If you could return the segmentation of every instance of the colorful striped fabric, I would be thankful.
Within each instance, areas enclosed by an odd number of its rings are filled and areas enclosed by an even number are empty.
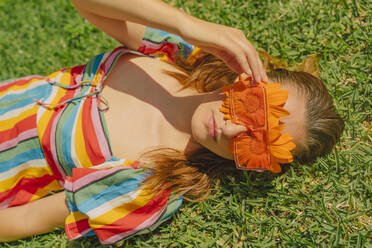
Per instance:
[[[71,176],[73,168],[85,168],[116,160],[112,155],[109,139],[101,104],[103,100],[101,95],[102,83],[112,68],[115,62],[121,54],[128,52],[134,53],[123,47],[119,47],[110,53],[106,53],[95,56],[88,64],[67,69],[63,69],[50,74],[46,78],[51,88],[51,92],[46,100],[38,103],[45,106],[40,108],[37,115],[38,123],[38,132],[45,157],[56,178],[63,184],[65,176]]]
[[[21,205],[38,199],[45,196],[54,190],[59,190],[62,188],[55,179],[51,170],[44,158],[37,131],[37,113],[38,105],[32,100],[35,98],[41,100],[50,94],[50,90],[44,78],[39,76],[30,76],[9,82],[4,83],[0,83],[0,209]]]
[[[68,202],[69,208],[72,212],[66,220],[65,229],[69,239],[75,239],[82,236],[97,235],[103,244],[110,244],[118,241],[124,238],[128,238],[134,235],[150,231],[169,218],[179,207],[182,201],[182,197],[169,199],[171,195],[170,189],[155,193],[140,186],[147,174],[145,170],[138,167],[135,161],[120,161],[117,166],[111,165],[106,169],[94,167],[88,168],[74,169],[72,177],[67,177],[65,185],[66,198]]]
[[[201,51],[184,42],[181,38],[159,30],[147,28],[141,45],[138,51],[132,51],[124,47],[120,47],[111,52],[97,55],[85,65],[58,70],[45,77],[33,76],[10,82],[0,84],[0,208],[4,208],[24,204],[45,196],[51,192],[65,187],[66,197],[71,214],[67,217],[65,229],[70,240],[96,234],[102,243],[109,244],[130,236],[152,230],[172,215],[180,206],[182,199],[173,197],[169,190],[151,193],[140,185],[147,175],[146,171],[140,168],[138,162],[113,157],[103,112],[105,101],[101,93],[102,85],[120,55],[128,52],[153,57],[169,62],[192,64],[200,58]]]
[[[203,55],[200,49],[186,42],[180,37],[176,35],[171,34],[164,31],[148,27],[146,27],[142,41],[138,51],[144,54],[161,60],[166,62],[179,64],[186,65],[191,65],[197,61],[202,59]]]

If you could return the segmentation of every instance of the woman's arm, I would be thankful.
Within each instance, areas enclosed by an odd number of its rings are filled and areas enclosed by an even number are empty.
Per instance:
[[[0,210],[0,242],[16,240],[22,238],[33,235],[46,233],[54,230],[55,228],[64,226],[64,219],[68,216],[69,212],[65,202],[65,192],[60,192],[58,193],[35,201],[25,205]]]
[[[259,58],[258,54],[253,46],[246,38],[244,34],[241,30],[201,20],[191,16],[158,0],[71,0],[80,13],[95,25],[119,41],[134,49],[138,47],[144,31],[144,27],[137,24],[160,29],[181,36],[185,41],[197,46],[207,52],[211,53],[220,58],[233,70],[238,73],[247,73],[252,72],[253,76],[256,81],[267,81],[266,73]]]
[[[95,14],[88,11],[82,6],[75,4],[76,0],[72,0],[71,2],[74,3],[76,8],[83,17],[87,19],[90,23],[94,25],[98,28],[103,31],[108,35],[112,37],[122,44],[129,48],[136,51],[139,47],[144,34],[145,28],[143,25],[123,20],[115,19],[110,18]]]
[[[111,19],[135,23],[156,28],[175,34],[180,35],[181,26],[187,17],[187,14],[158,0],[71,0],[74,6],[80,11]]]

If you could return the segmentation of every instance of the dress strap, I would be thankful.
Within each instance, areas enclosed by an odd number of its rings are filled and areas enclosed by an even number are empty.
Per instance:
[[[80,89],[80,93],[73,97],[67,100],[60,102],[56,104],[43,102],[37,99],[33,99],[34,102],[49,109],[55,109],[62,106],[72,102],[78,101],[84,98],[96,95],[98,99],[98,107],[100,111],[105,111],[109,109],[108,101],[103,97],[102,92],[102,86],[104,81],[120,56],[126,53],[130,53],[145,56],[142,53],[135,51],[129,49],[125,47],[119,47],[109,53],[104,53],[96,56],[91,60],[87,64],[84,69],[84,72],[81,78],[81,81],[74,84],[70,85],[63,84],[48,77],[46,77],[46,81],[50,84],[67,90],[75,90]],[[102,105],[106,105],[103,108]]]

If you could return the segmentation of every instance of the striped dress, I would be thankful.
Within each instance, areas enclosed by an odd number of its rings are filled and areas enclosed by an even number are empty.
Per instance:
[[[141,186],[148,172],[141,168],[141,162],[117,158],[112,155],[107,129],[103,113],[107,104],[101,92],[103,83],[121,54],[130,53],[153,57],[169,62],[191,64],[201,58],[200,50],[183,41],[180,37],[153,28],[147,28],[139,50],[135,51],[120,47],[111,52],[101,54],[94,57],[85,65],[62,69],[45,76],[31,76],[6,82],[0,83],[0,209],[22,205],[44,197],[54,191],[65,190],[67,203],[70,213],[65,222],[65,231],[70,240],[84,236],[97,235],[102,243],[110,244],[133,235],[150,231],[169,218],[179,207],[182,201],[182,197],[175,197],[171,191],[151,192]]]

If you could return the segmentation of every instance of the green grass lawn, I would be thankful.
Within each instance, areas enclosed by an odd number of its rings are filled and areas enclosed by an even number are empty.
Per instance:
[[[318,247],[372,247],[371,242],[372,211],[371,206],[371,175],[372,153],[370,126],[372,109],[371,36],[372,3],[366,0],[226,0],[168,0],[172,5],[183,8],[186,12],[203,19],[239,28],[245,31],[248,37],[257,48],[261,48],[291,63],[300,62],[310,54],[317,54],[319,58],[320,76],[327,84],[339,112],[346,122],[346,129],[336,150],[326,158],[319,159],[311,166],[294,164],[282,174],[259,173],[238,171],[226,177],[215,186],[213,195],[207,200],[198,204],[185,203],[172,220],[163,224],[153,233],[136,237],[120,243],[122,247]],[[88,23],[78,14],[67,0],[0,0],[0,80],[35,74],[44,75],[58,69],[85,63],[94,55],[115,48],[118,44]],[[62,229],[52,233],[33,237],[15,242],[0,244],[1,247],[102,247],[96,238],[85,238],[69,242]]]

